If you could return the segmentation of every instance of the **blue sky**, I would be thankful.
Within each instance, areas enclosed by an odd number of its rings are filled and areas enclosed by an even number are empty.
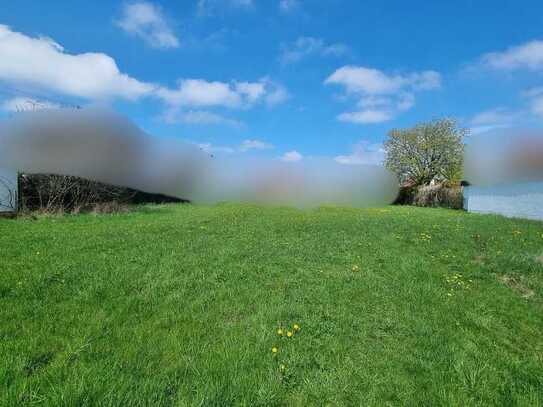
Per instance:
[[[388,130],[443,116],[454,117],[476,134],[484,130],[509,126],[539,126],[543,117],[543,3],[534,1],[475,1],[435,2],[316,0],[202,0],[132,2],[61,0],[53,2],[34,1],[6,2],[0,7],[0,104],[3,117],[28,106],[30,100],[39,106],[108,104],[130,117],[142,128],[155,136],[172,136],[194,142],[218,154],[256,154],[294,161],[322,155],[346,164],[379,162],[382,157],[380,146]]]

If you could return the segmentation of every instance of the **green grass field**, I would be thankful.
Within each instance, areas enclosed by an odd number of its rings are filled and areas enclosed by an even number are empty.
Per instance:
[[[326,405],[425,406],[512,405],[543,405],[543,223],[469,214],[459,211],[405,207],[361,210],[325,207],[307,211],[292,209],[223,204],[214,206],[144,206],[130,213],[114,215],[85,215],[0,221],[0,405],[110,405],[129,406]],[[294,332],[291,338],[276,331]]]

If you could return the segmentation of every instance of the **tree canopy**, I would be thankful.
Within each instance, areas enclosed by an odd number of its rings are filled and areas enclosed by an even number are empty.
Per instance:
[[[455,182],[460,180],[462,176],[464,140],[468,130],[460,128],[455,120],[446,118],[419,124],[411,128],[405,129],[393,129],[388,134],[388,138],[383,145],[386,153],[385,163],[386,167],[397,174],[401,184],[408,183],[418,185],[428,184],[433,180]]]

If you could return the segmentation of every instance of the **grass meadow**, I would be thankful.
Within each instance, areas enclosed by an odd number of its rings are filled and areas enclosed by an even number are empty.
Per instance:
[[[213,206],[174,205],[142,206],[129,213],[106,215],[81,215],[0,220],[0,405],[109,406],[312,406],[400,406],[543,405],[543,223],[439,209],[392,207],[376,209],[319,208],[312,210],[221,204]]]

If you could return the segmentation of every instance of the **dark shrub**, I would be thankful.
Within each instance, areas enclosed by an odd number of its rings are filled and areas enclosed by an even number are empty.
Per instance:
[[[400,187],[399,193],[394,203],[400,205],[412,205],[424,207],[442,207],[454,209],[463,209],[463,194],[461,186],[452,186],[444,184],[435,184],[437,185],[413,186],[406,186]]]
[[[84,212],[93,211],[97,213],[108,213],[127,210],[127,204],[156,203],[179,203],[188,201],[179,198],[156,194],[147,193],[133,189],[106,184],[77,177],[48,174],[21,174],[19,178],[19,208],[24,211],[32,211],[36,210],[49,213],[72,212]]]

